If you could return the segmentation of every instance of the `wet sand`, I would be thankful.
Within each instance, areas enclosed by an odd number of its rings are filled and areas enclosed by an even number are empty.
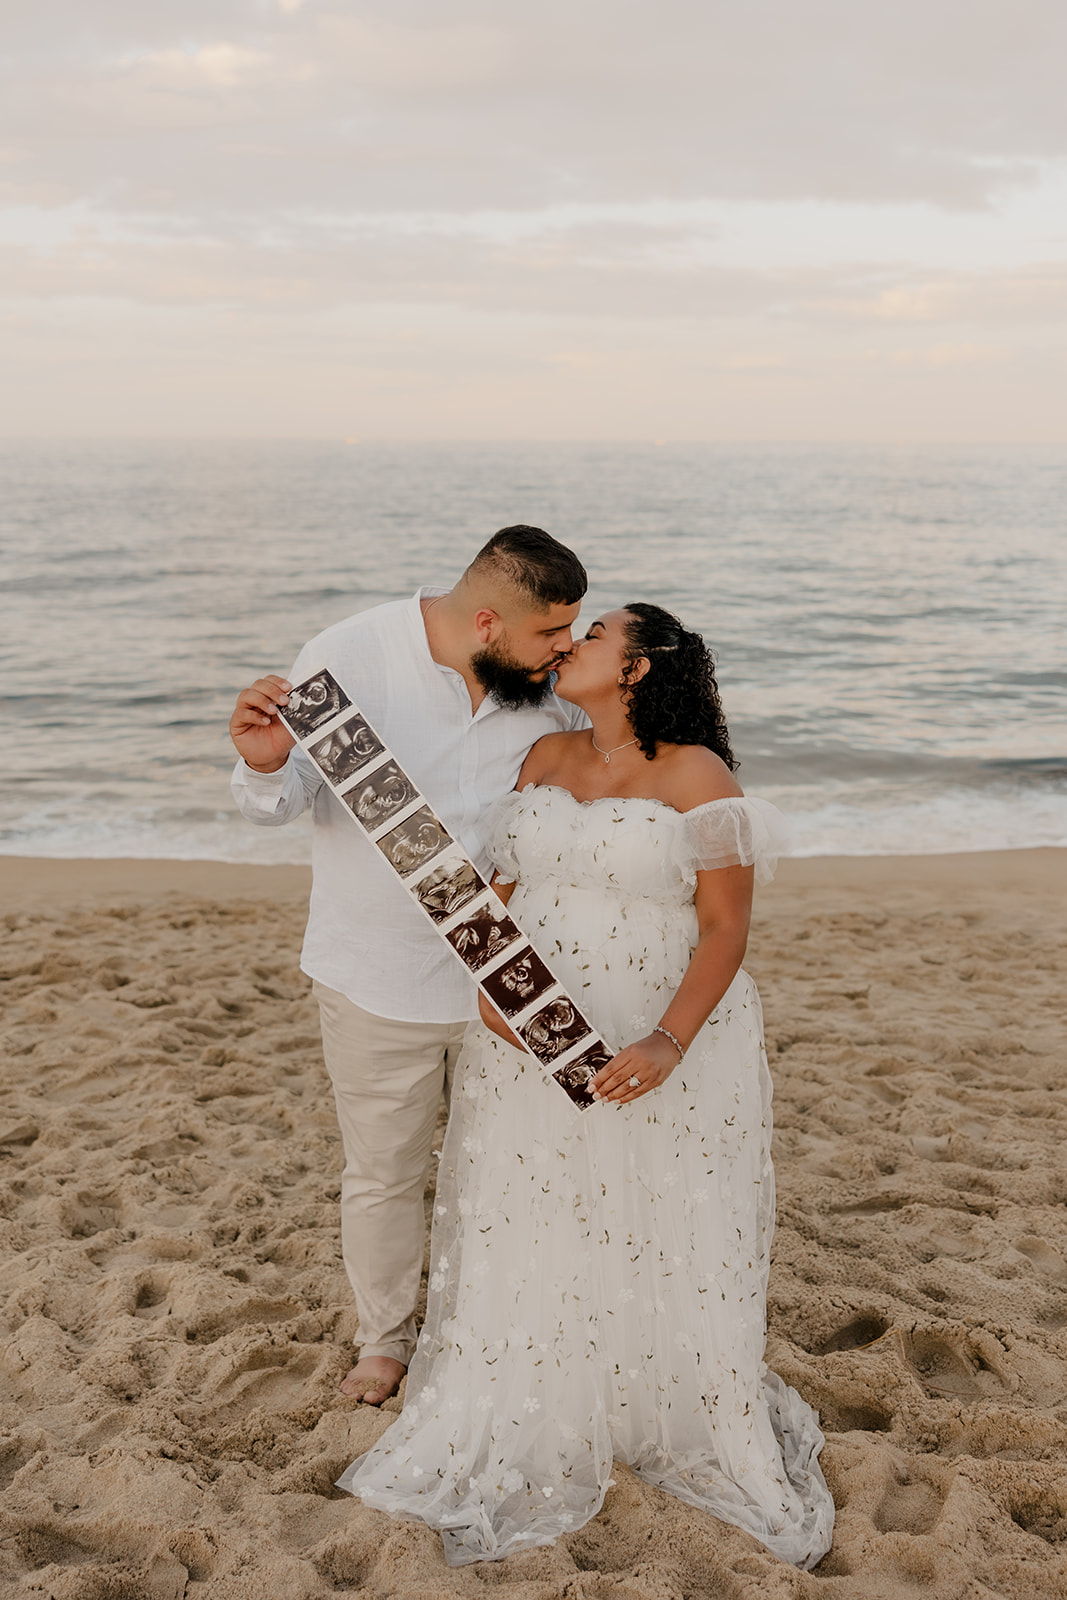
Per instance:
[[[0,958],[0,1212],[4,1218],[0,1299],[0,1595],[79,1600],[307,1600],[338,1593],[412,1600],[499,1593],[506,1600],[892,1599],[1067,1596],[1067,850],[993,855],[785,862],[777,884],[761,892],[747,966],[761,986],[776,1093],[777,1232],[770,1290],[768,1360],[819,1409],[828,1440],[822,1461],[839,1510],[834,1548],[813,1574],[783,1567],[750,1538],[643,1485],[622,1467],[601,1516],[553,1548],[456,1572],[446,1569],[436,1534],[365,1509],[331,1487],[340,1470],[390,1423],[397,1400],[378,1413],[337,1397],[355,1324],[336,1231],[340,1150],[308,986],[296,967],[308,880],[305,870],[188,863],[0,860],[3,948]]]

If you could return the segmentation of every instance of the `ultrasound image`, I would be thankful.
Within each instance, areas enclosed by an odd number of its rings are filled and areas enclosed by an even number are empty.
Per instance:
[[[592,1083],[598,1073],[612,1058],[612,1052],[600,1042],[551,1075],[580,1109],[587,1109],[597,1103],[592,1092]]]
[[[498,900],[490,905],[480,907],[462,922],[444,934],[472,972],[479,971],[521,937],[521,931],[504,911]]]
[[[516,956],[482,980],[482,987],[496,1008],[506,1017],[514,1017],[555,986],[555,978],[528,944]]]
[[[450,860],[443,862],[421,879],[414,889],[414,893],[435,922],[442,922],[456,913],[487,886],[471,863],[464,859],[459,861]]]
[[[353,715],[309,748],[309,754],[335,787],[356,779],[340,798],[372,835],[400,811],[420,800],[418,792],[394,759],[385,759],[361,781],[357,774],[389,753],[330,672],[324,669],[294,687],[280,717],[297,739],[303,740],[349,709]],[[494,897],[442,933],[474,975],[502,957],[504,963],[480,979],[483,990],[505,1018],[514,1019],[557,989],[556,979],[530,945],[522,946],[523,933]],[[410,878],[455,842],[425,802],[416,811],[374,841],[401,878]],[[518,1029],[530,1050],[546,1067],[592,1036],[592,1030],[569,998],[558,993]],[[451,857],[426,872],[411,890],[435,923],[444,923],[457,915],[488,887],[469,860]],[[579,1110],[595,1104],[590,1085],[612,1052],[598,1040],[552,1076]],[[517,954],[506,954],[518,944]]]
[[[352,704],[330,672],[323,669],[289,691],[288,704],[280,710],[281,719],[298,739],[306,738]]]
[[[393,761],[389,761],[369,775],[364,782],[359,782],[340,797],[364,826],[371,831],[418,798],[418,792],[412,783]]]
[[[533,1053],[544,1065],[560,1057],[591,1032],[589,1025],[567,997],[561,997],[550,1002],[518,1030]]]
[[[428,806],[424,805],[395,828],[375,841],[378,847],[401,877],[408,876],[450,844],[452,839]]]
[[[357,714],[335,729],[321,741],[309,747],[308,753],[335,785],[339,785],[360,770],[376,757],[382,754],[384,747],[362,717]]]

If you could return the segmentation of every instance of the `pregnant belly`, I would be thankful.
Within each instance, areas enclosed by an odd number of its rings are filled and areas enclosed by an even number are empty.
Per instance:
[[[557,884],[518,885],[508,908],[555,974],[615,1048],[646,1031],[658,1021],[685,972],[697,935],[696,913],[691,901],[676,906],[646,899],[623,901],[622,897],[602,891]]]

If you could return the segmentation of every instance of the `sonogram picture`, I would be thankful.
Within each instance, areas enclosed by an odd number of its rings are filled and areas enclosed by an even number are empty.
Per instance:
[[[592,1080],[614,1054],[564,989],[390,751],[332,674],[323,668],[294,687],[279,717],[345,808],[395,872],[398,880],[530,1053],[580,1109],[593,1106]]]

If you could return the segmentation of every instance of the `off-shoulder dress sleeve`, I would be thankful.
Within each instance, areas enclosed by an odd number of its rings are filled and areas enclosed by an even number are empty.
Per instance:
[[[518,876],[518,865],[514,848],[515,836],[514,825],[521,799],[520,793],[510,790],[487,808],[482,820],[483,835],[488,853],[495,869],[498,882],[502,884],[514,883]]]
[[[773,878],[780,855],[788,853],[790,845],[788,824],[780,811],[768,801],[749,797],[732,797],[706,803],[684,813],[679,842],[679,864],[687,881],[695,882],[695,872],[740,865],[754,866],[757,883],[766,883]]]

